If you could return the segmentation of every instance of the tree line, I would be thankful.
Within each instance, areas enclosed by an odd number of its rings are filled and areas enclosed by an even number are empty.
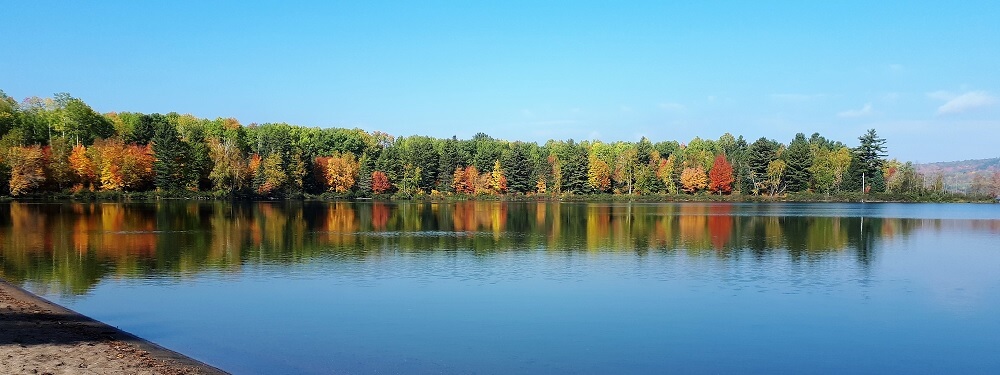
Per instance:
[[[412,196],[451,194],[476,195],[569,195],[602,194],[639,195],[672,194],[731,194],[775,196],[800,192],[835,194],[842,192],[921,194],[935,188],[909,164],[887,159],[886,141],[872,129],[859,137],[859,145],[853,148],[817,134],[796,134],[787,144],[763,137],[751,142],[727,133],[715,140],[696,137],[688,142],[639,140],[635,142],[552,140],[545,143],[499,140],[480,132],[470,139],[419,136],[397,137],[382,132],[357,129],[304,127],[280,123],[243,125],[233,118],[202,119],[191,115],[124,112],[98,113],[81,100],[63,92],[51,98],[32,97],[19,102],[0,91],[0,194],[17,197],[57,192],[106,191],[125,192],[210,192],[220,196],[259,198],[299,197],[305,194],[324,194],[341,197]]]

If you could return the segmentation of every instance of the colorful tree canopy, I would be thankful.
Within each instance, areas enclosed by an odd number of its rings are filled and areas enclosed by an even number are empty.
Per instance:
[[[86,190],[183,192],[210,191],[223,195],[249,197],[296,197],[305,194],[329,194],[346,198],[388,194],[407,196],[426,194],[542,194],[546,195],[587,194],[647,195],[652,194],[709,194],[779,195],[791,192],[889,191],[895,193],[919,193],[934,187],[932,179],[924,179],[909,164],[886,161],[886,142],[872,130],[860,137],[855,149],[815,134],[808,138],[801,132],[787,145],[763,137],[749,144],[743,137],[727,133],[715,140],[696,137],[688,142],[639,140],[635,142],[551,140],[544,144],[496,139],[482,132],[469,139],[438,139],[425,136],[395,137],[381,132],[338,128],[309,128],[280,123],[243,125],[233,118],[202,119],[190,115],[117,112],[98,114],[81,100],[64,93],[48,99],[29,98],[19,102],[0,92],[0,193],[21,196],[36,193]],[[991,175],[978,179],[976,191],[990,192]]]

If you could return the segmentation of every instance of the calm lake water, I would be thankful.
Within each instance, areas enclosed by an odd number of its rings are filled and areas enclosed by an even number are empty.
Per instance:
[[[460,202],[456,203],[256,203],[250,204],[172,202],[141,204],[0,204],[0,271],[3,277],[70,308],[237,374],[312,373],[610,374],[617,373],[1000,373],[1000,206],[964,204],[686,204]]]

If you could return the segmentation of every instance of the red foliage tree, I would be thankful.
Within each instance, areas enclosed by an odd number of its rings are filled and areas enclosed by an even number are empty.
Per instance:
[[[729,194],[732,190],[733,183],[734,181],[732,165],[727,161],[724,155],[720,154],[715,158],[713,166],[710,172],[710,180],[709,189],[714,193],[725,194]]]
[[[371,184],[372,192],[376,194],[381,194],[391,189],[391,185],[386,174],[381,171],[373,171],[371,178]]]

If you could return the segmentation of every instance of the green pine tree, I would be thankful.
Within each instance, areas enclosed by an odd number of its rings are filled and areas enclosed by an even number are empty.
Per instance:
[[[788,191],[793,192],[799,192],[807,190],[812,176],[811,169],[813,163],[813,159],[809,143],[803,133],[798,133],[790,144],[785,154],[787,167],[786,166],[785,177]]]
[[[167,121],[165,117],[159,114],[149,115],[155,130],[152,140],[153,150],[155,156],[154,169],[155,174],[154,183],[157,188],[164,191],[179,191],[187,188],[193,184],[197,175],[190,166],[189,150],[186,143],[182,141],[175,127]]]

